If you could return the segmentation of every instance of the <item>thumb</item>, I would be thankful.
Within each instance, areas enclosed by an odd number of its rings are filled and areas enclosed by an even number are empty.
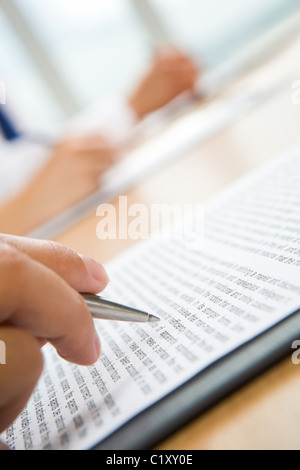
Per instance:
[[[0,326],[0,331],[1,339],[5,342],[6,348],[7,363],[0,368],[0,387],[1,391],[0,408],[0,432],[4,431],[16,418],[25,406],[43,370],[43,359],[38,342],[32,335],[25,331],[10,325]]]

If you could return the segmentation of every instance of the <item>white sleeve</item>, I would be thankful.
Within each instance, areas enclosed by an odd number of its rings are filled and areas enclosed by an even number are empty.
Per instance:
[[[130,139],[132,133],[138,121],[137,116],[127,101],[123,99],[115,99],[102,103],[98,102],[87,108],[69,122],[65,130],[69,134],[81,135],[93,132],[94,133],[98,133],[109,139],[114,145],[119,145]]]
[[[7,143],[0,140],[0,202],[14,195],[22,190],[42,168],[46,163],[50,157],[50,151],[43,146],[33,143],[20,140],[13,143]]]

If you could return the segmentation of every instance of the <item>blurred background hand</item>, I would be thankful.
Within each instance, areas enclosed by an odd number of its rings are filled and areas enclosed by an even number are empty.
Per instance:
[[[154,111],[164,106],[182,93],[188,91],[192,92],[198,79],[199,71],[191,59],[179,52],[175,52],[166,53],[157,57],[153,65],[133,94],[130,99],[130,103],[139,118],[142,118],[149,113]]]
[[[12,233],[16,235],[22,235],[27,233],[37,226],[54,217],[74,204],[86,197],[99,188],[99,182],[102,174],[113,165],[116,155],[116,151],[107,140],[98,134],[75,137],[67,137],[57,144],[48,163],[38,174],[27,188],[0,208],[0,230],[4,233]]]

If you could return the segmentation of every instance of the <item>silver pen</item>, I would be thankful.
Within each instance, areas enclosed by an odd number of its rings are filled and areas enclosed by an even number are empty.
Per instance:
[[[132,322],[156,322],[160,321],[160,318],[146,312],[112,302],[101,297],[96,295],[88,294],[82,294],[83,297],[91,313],[93,318],[97,319],[110,320]]]

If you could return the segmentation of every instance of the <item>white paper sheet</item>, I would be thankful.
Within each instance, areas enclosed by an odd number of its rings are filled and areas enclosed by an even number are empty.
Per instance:
[[[300,147],[265,168],[246,177],[214,200],[206,208],[204,220],[204,241],[202,249],[190,250],[184,240],[152,240],[143,242],[115,260],[108,267],[111,283],[106,296],[114,300],[149,311],[162,319],[159,323],[139,324],[103,321],[96,322],[102,342],[102,358],[92,367],[80,367],[61,360],[50,346],[45,348],[46,366],[42,377],[28,405],[17,420],[1,437],[10,447],[18,449],[89,449],[131,418],[188,380],[214,361],[276,323],[298,309],[300,303]]]

